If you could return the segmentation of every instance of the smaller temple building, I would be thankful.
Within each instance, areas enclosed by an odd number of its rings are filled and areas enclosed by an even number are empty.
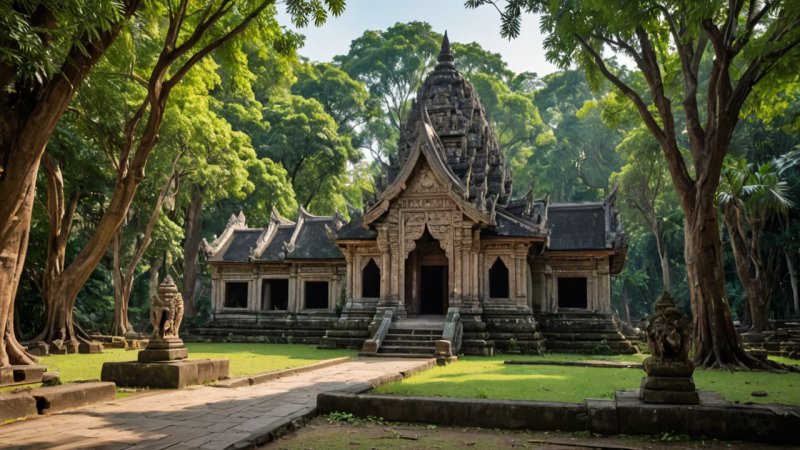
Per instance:
[[[612,317],[610,294],[611,277],[622,269],[628,247],[615,210],[615,191],[601,203],[560,204],[533,198],[530,193],[514,199],[511,173],[472,85],[456,70],[446,35],[437,65],[420,88],[398,142],[398,149],[381,181],[377,198],[359,215],[348,221],[339,216],[312,216],[301,207],[295,222],[273,212],[269,224],[250,229],[243,214],[233,215],[223,233],[204,249],[212,275],[213,321],[197,332],[212,337],[258,341],[309,342],[335,347],[367,348],[380,353],[432,353],[434,340],[449,340],[455,353],[490,354],[496,351],[534,353],[546,350],[587,351],[601,343],[617,353],[635,351],[617,329]]]

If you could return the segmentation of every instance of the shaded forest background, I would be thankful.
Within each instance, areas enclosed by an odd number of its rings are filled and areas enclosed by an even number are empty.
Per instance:
[[[395,149],[399,130],[424,75],[434,67],[442,36],[424,22],[399,23],[385,30],[368,31],[351,43],[349,52],[324,63],[311,63],[298,55],[304,38],[279,26],[270,10],[258,35],[221,49],[196,65],[172,91],[155,149],[147,162],[145,175],[122,226],[75,302],[75,320],[83,330],[117,334],[148,330],[148,303],[158,280],[169,273],[183,289],[191,324],[206,321],[210,313],[210,278],[198,252],[199,242],[223,231],[230,215],[243,211],[251,228],[266,225],[272,208],[292,219],[301,205],[313,214],[357,215]],[[646,314],[661,291],[668,288],[689,314],[689,290],[683,260],[683,215],[657,142],[645,129],[632,105],[607,85],[575,69],[545,75],[512,72],[500,55],[483,50],[477,43],[452,43],[456,67],[474,84],[514,174],[515,198],[529,191],[556,202],[602,201],[618,184],[618,206],[629,240],[629,260],[612,287],[614,306],[622,319],[635,322]],[[116,41],[84,82],[50,140],[37,184],[28,255],[16,301],[14,324],[22,340],[31,339],[42,329],[49,260],[58,246],[53,241],[53,227],[59,224],[65,266],[88,244],[106,209],[117,177],[126,124],[146,92],[141,75],[153,66],[163,30],[142,21]],[[779,319],[799,313],[796,273],[800,252],[800,169],[797,165],[800,136],[800,84],[770,86],[774,101],[746,106],[727,157],[718,196],[725,255],[726,287],[735,317],[746,325],[752,322],[746,296],[758,274],[758,295],[768,298],[768,316]],[[623,71],[632,86],[646,83],[637,73]]]

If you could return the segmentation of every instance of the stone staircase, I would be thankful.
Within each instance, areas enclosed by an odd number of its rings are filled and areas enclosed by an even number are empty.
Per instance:
[[[800,320],[794,319],[790,321],[787,321],[776,324],[776,330],[770,335],[768,335],[763,345],[764,349],[771,355],[788,357],[794,359],[800,359]]]
[[[378,351],[379,354],[397,356],[408,356],[431,357],[435,354],[435,341],[441,339],[442,334],[442,330],[437,330],[423,329],[419,330],[413,329],[400,329],[392,328],[386,336],[381,346]]]
[[[563,310],[557,313],[543,314],[539,320],[546,342],[547,350],[556,353],[611,354],[631,354],[639,352],[625,337],[619,330],[611,314],[598,313],[584,310]]]
[[[442,338],[444,326],[444,316],[436,315],[424,316],[415,316],[394,321],[391,325],[378,350],[377,354],[366,354],[372,356],[412,357],[433,357],[435,353],[435,342]]]

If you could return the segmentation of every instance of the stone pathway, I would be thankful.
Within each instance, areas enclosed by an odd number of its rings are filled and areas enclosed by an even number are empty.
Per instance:
[[[315,415],[317,393],[338,391],[359,392],[409,371],[414,371],[432,363],[427,359],[405,359],[359,358],[336,365],[273,380],[263,384],[237,388],[221,388],[197,386],[181,390],[138,395],[128,398],[58,414],[17,422],[0,427],[0,449],[70,449],[75,448],[120,449],[208,449],[247,448],[263,442],[270,433],[295,421]]]

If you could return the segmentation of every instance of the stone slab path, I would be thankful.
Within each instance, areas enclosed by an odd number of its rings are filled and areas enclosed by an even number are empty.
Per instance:
[[[0,426],[0,449],[71,449],[75,448],[110,449],[205,449],[250,448],[264,442],[272,432],[316,414],[316,397],[321,392],[361,392],[375,385],[431,365],[432,361],[427,359],[358,358],[339,364],[277,379],[258,385],[236,388],[197,386],[180,390],[138,395],[80,409]]]

